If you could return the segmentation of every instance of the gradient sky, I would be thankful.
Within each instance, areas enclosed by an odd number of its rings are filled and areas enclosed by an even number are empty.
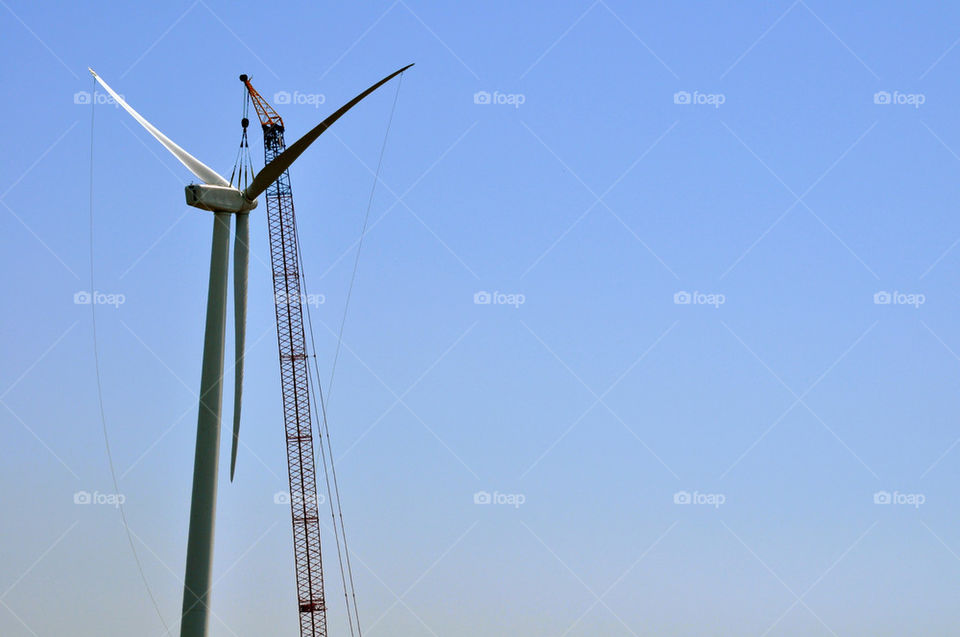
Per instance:
[[[960,498],[954,486],[960,476],[960,332],[957,328],[960,202],[960,6],[889,2],[838,5],[820,0],[664,5],[613,0],[549,3],[482,2],[263,3],[204,0],[123,6],[2,0],[0,246],[3,262],[0,325],[0,635],[163,635],[114,506],[73,503],[76,492],[113,494],[96,397],[90,306],[74,304],[75,293],[89,290],[91,105],[90,65],[160,129],[218,171],[228,174],[240,138],[241,72],[282,112],[289,142],[372,82],[405,63],[418,63],[403,79],[328,407],[365,632],[368,636],[876,636],[949,634],[960,620]],[[97,307],[105,411],[130,529],[163,619],[173,625],[180,607],[211,226],[210,214],[184,206],[182,188],[192,176],[115,105],[97,104],[92,134],[96,290],[125,300]],[[262,208],[254,212],[243,438],[236,483],[221,483],[211,635],[297,634],[289,509],[273,502],[286,480],[266,226]],[[391,84],[339,121],[291,170],[309,292],[325,300],[313,310],[320,369],[329,374],[360,228],[396,86]],[[325,544],[331,635],[346,635],[333,547]],[[474,504],[477,492],[522,496],[522,505]],[[473,302],[481,292],[514,295],[517,305]],[[262,165],[261,132],[253,128],[253,156]],[[300,98],[276,104],[280,91]]]

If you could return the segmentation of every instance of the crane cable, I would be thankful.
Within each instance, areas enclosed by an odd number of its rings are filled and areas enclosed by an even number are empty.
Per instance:
[[[398,83],[380,152],[366,211],[350,283],[338,335],[337,352],[332,365],[330,382],[326,402],[321,392],[321,406],[323,410],[323,425],[334,485],[338,512],[343,540],[351,591],[356,617],[358,633],[360,632],[359,613],[350,556],[346,541],[346,535],[341,502],[332,448],[330,439],[326,405],[329,398],[339,353],[342,345],[344,326],[358,268],[363,238],[367,231],[368,222],[376,188],[379,179],[386,147],[402,84],[402,73]],[[311,339],[313,337],[311,324]],[[315,356],[314,360],[315,366],[317,361]]]
[[[328,399],[332,391],[334,376],[341,348],[345,323],[357,272],[364,238],[367,232],[368,222],[376,188],[379,178],[387,142],[403,79],[403,72],[398,79],[397,87],[383,142],[381,148],[378,163],[369,197],[363,224],[358,242],[353,268],[338,333],[337,345],[331,370],[330,380],[328,384]]]
[[[347,587],[348,581],[352,581],[352,577],[348,580],[344,568],[344,557],[340,539],[341,531],[338,527],[336,515],[334,509],[334,499],[328,497],[335,542],[347,616],[349,630],[351,637],[355,636],[353,615],[355,614],[356,606],[354,602],[354,613],[351,612],[351,605]],[[328,469],[327,454],[324,448],[322,432],[320,425],[321,419],[316,409],[316,404],[311,401],[310,407],[314,419],[318,424],[318,444],[320,448],[327,494],[332,493],[331,486],[330,473]],[[317,379],[318,373],[311,371],[308,364],[307,368],[308,376],[308,382],[312,383],[320,399],[321,408],[324,412],[323,406],[324,402],[322,389]],[[316,353],[312,355],[316,371]],[[316,465],[316,453],[314,449],[314,465]],[[313,337],[311,330],[311,342]]]
[[[244,87],[243,91],[242,112],[242,136],[229,181],[232,187],[235,176],[237,180],[236,188],[245,190],[255,175],[252,159],[250,152],[247,131],[249,121],[248,117],[250,100],[248,91]],[[240,172],[238,175],[238,168]]]
[[[92,336],[97,396],[104,443],[115,494],[120,494],[119,485],[109,438],[104,405],[96,321],[96,304],[91,295]],[[90,270],[90,295],[94,294],[94,221],[94,130],[96,97],[96,81],[94,77],[91,104],[91,132],[89,182],[89,248]],[[123,500],[118,498],[117,508],[121,517],[128,542],[141,579],[152,604],[163,627],[165,635],[170,633],[170,628],[164,619],[155,596],[146,577],[144,569],[135,545],[127,519]]]
[[[402,84],[403,74],[401,74],[390,113],[366,210],[342,317],[339,328],[336,352],[334,357],[326,399],[321,387],[310,303],[307,304],[308,329],[310,333],[314,374],[320,405],[322,418],[317,418],[320,441],[321,453],[328,493],[331,493],[330,482],[332,476],[334,497],[329,501],[345,595],[348,583],[358,635],[362,635],[361,631],[354,579],[347,541],[338,482],[329,431],[327,408],[337,363],[342,345],[344,328],[357,272],[363,240],[366,234],[376,186],[379,181],[386,147]],[[302,256],[300,252],[299,241],[297,241],[298,259],[303,289],[307,289]],[[350,603],[348,599],[347,608],[350,631],[352,636],[354,619],[350,619]],[[343,536],[343,558],[340,554],[340,540],[336,529],[339,517],[339,534]],[[343,563],[345,559],[348,578],[343,578]],[[328,472],[327,463],[328,453],[330,461]],[[296,234],[296,220],[294,216],[294,228]]]
[[[309,364],[306,366],[308,382],[316,392],[324,418],[317,413],[316,401],[310,401],[309,406],[313,420],[317,424],[320,449],[326,489],[328,496],[335,491],[331,489],[331,478],[327,460],[327,455],[323,443],[323,431],[321,424],[325,418],[324,396],[319,377],[317,362],[316,349],[309,303],[307,303],[307,311],[308,325],[311,342],[312,356],[314,369],[312,373]],[[337,518],[334,508],[334,498],[327,497],[333,526],[334,537],[350,635],[354,637],[354,621],[351,609],[350,597],[347,589],[348,581],[352,583],[352,572],[349,581],[346,575],[344,567],[344,551],[341,547],[340,536],[342,532],[337,523]],[[306,288],[306,282],[300,245],[296,222],[295,210],[292,214],[292,219],[298,265],[298,277],[301,288],[301,307]],[[313,447],[313,462],[316,467],[316,448]],[[359,630],[359,618],[357,618],[357,630]],[[338,489],[334,480],[335,489],[338,495]],[[346,544],[345,534],[344,532],[344,545]],[[339,494],[337,500],[339,507]]]

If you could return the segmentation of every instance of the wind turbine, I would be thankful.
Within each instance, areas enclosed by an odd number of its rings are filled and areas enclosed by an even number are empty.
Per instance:
[[[240,424],[249,258],[249,212],[257,207],[257,199],[325,130],[350,109],[378,88],[414,64],[410,64],[392,73],[359,94],[321,122],[263,168],[246,189],[241,190],[176,144],[137,112],[90,68],[89,71],[111,97],[202,182],[185,186],[186,204],[214,213],[214,220],[199,399],[199,407],[180,637],[203,637],[207,634],[218,477],[227,288],[231,216],[237,217],[234,243],[235,383],[233,437],[231,453],[231,480],[234,472]]]

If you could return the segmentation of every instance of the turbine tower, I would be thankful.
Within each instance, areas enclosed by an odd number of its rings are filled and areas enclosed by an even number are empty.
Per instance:
[[[200,386],[198,419],[181,623],[181,637],[206,637],[209,623],[209,608],[219,461],[225,329],[226,319],[231,215],[236,217],[234,248],[235,380],[234,432],[231,455],[235,460],[240,420],[249,256],[249,212],[257,207],[257,199],[328,127],[359,102],[381,86],[414,65],[410,64],[385,77],[355,97],[312,129],[263,168],[246,189],[241,190],[172,141],[130,106],[91,69],[90,73],[120,106],[125,110],[203,183],[185,186],[186,204],[213,213],[214,219]]]

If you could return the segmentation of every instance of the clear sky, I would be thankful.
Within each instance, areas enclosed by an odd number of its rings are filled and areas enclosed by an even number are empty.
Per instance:
[[[388,637],[512,635],[880,636],[949,634],[960,618],[959,426],[960,380],[957,279],[960,274],[960,46],[960,7],[941,3],[785,1],[739,3],[515,2],[230,3],[214,0],[137,4],[45,4],[1,0],[0,210],[0,356],[0,635],[163,635],[114,507],[100,502],[113,494],[96,399],[90,309],[73,298],[89,288],[89,226],[92,66],[153,123],[216,170],[229,174],[240,134],[241,72],[282,112],[290,142],[367,85],[410,61],[417,65],[403,79],[344,334],[329,410],[365,634]],[[126,512],[145,574],[166,623],[179,613],[212,219],[183,203],[191,175],[114,104],[96,104],[92,137],[96,290],[119,303],[97,305],[105,409]],[[243,439],[236,482],[220,486],[212,635],[297,634],[289,509],[273,502],[286,480],[266,226],[262,207],[254,213]],[[363,215],[397,85],[388,86],[348,114],[296,163],[291,172],[307,274],[321,369],[329,374]],[[326,544],[331,635],[346,635],[333,547]],[[261,132],[252,127],[254,161],[262,165]],[[74,504],[81,491],[96,495],[92,504]]]

